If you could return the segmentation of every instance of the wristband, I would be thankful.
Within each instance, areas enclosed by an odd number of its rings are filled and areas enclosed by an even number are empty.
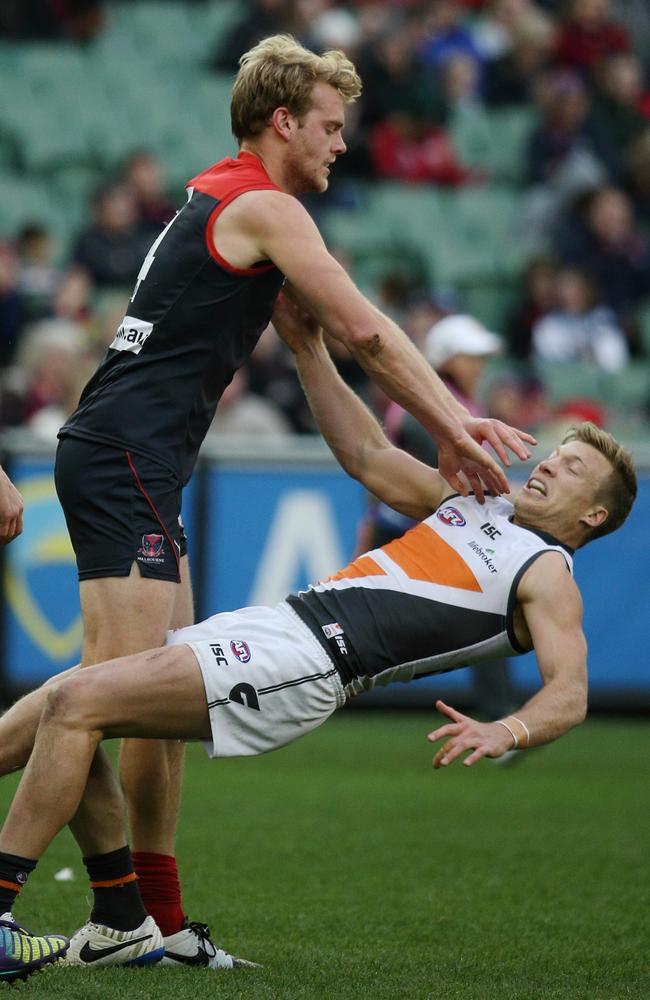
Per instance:
[[[518,722],[522,727],[526,734],[526,747],[528,747],[530,740],[530,732],[526,724],[519,718],[511,714],[509,717]]]
[[[501,720],[496,720],[496,724],[500,725],[505,728],[506,728],[512,737],[513,741],[513,749],[517,749],[519,744],[516,734],[513,730],[505,721]]]

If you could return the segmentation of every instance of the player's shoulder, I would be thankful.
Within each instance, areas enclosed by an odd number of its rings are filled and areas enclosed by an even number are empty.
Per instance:
[[[565,555],[560,549],[549,548],[541,552],[527,568],[522,576],[517,589],[518,601],[527,601],[536,600],[554,604],[565,602],[579,608],[583,607],[579,588],[573,576]]]

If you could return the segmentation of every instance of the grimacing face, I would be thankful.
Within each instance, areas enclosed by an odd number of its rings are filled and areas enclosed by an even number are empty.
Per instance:
[[[594,528],[603,521],[607,512],[597,499],[602,483],[611,475],[611,466],[605,457],[596,449],[582,441],[572,441],[561,445],[535,467],[528,480],[517,495],[514,502],[516,523],[541,529],[570,544],[579,540],[581,527]]]
[[[298,193],[313,191],[321,193],[327,190],[330,167],[338,156],[347,150],[341,134],[345,121],[343,98],[335,88],[319,81],[313,88],[312,106],[292,135],[286,162],[287,174],[292,191]]]

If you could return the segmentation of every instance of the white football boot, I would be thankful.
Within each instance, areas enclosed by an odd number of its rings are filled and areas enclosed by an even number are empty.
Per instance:
[[[260,964],[232,956],[222,949],[216,947],[210,938],[210,932],[207,925],[196,922],[190,922],[178,932],[164,938],[164,956],[160,964],[169,966],[174,965],[202,966],[213,969],[230,969],[242,967],[260,968]]]
[[[115,929],[89,921],[72,936],[64,964],[90,967],[111,965],[128,966],[137,966],[158,962],[164,956],[164,946],[161,932],[152,917],[147,916],[143,923],[136,929],[125,931]]]

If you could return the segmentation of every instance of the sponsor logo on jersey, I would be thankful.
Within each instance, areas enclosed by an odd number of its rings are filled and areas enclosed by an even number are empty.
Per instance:
[[[239,661],[244,664],[249,662],[251,658],[251,652],[247,642],[240,640],[232,640],[230,643],[230,648],[232,652]]]
[[[495,550],[484,550],[480,544],[473,540],[467,543],[471,550],[475,552],[484,563],[491,574],[496,574],[498,571],[487,552],[492,552]]]
[[[126,316],[118,329],[115,337],[110,345],[110,349],[139,354],[144,344],[150,335],[153,329],[153,324],[149,322],[134,317]]]
[[[447,506],[439,510],[437,514],[438,519],[449,526],[461,527],[466,525],[466,521],[465,519],[458,509],[452,506]]]
[[[158,557],[162,554],[164,546],[164,538],[162,534],[154,533],[150,533],[142,535],[142,543],[138,551],[145,559],[154,559]]]
[[[329,639],[338,635],[342,635],[344,631],[339,623],[331,623],[322,626],[322,630],[324,633],[325,637]]]

